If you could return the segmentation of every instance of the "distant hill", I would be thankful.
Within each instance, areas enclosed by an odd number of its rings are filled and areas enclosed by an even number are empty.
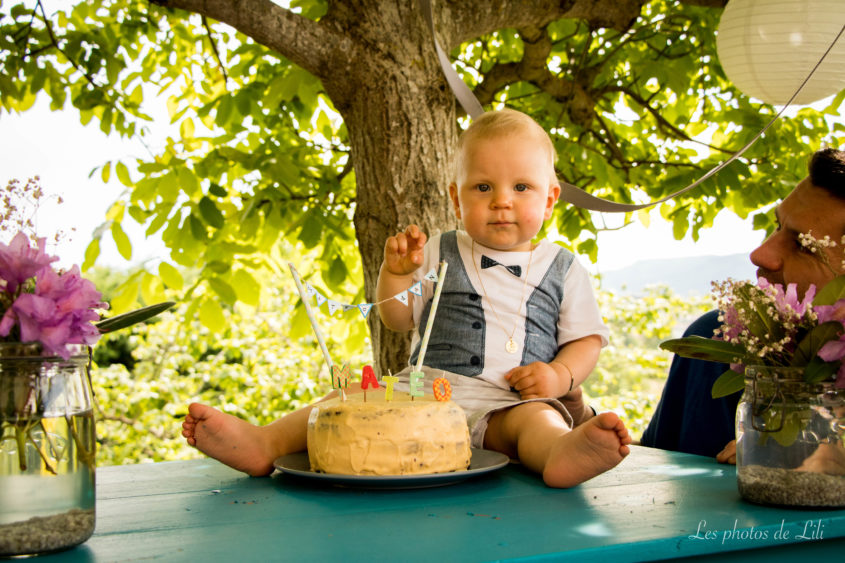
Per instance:
[[[709,295],[711,290],[711,281],[729,278],[738,279],[756,279],[756,267],[751,264],[747,253],[722,256],[706,256],[685,258],[655,259],[637,262],[627,267],[602,273],[602,288],[636,294],[641,292],[648,285],[665,284],[672,288],[675,293],[683,295],[694,293]]]

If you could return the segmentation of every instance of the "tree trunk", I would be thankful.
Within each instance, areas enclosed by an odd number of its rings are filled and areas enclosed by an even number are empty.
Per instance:
[[[368,302],[375,302],[377,280],[386,238],[412,224],[417,224],[430,236],[455,227],[457,223],[448,196],[448,186],[451,180],[451,166],[457,128],[452,94],[443,85],[439,70],[412,64],[383,66],[370,59],[366,65],[353,70],[354,77],[347,75],[336,85],[330,80],[323,81],[330,95],[336,89],[348,90],[350,83],[359,85],[352,96],[332,95],[349,131],[357,189],[354,223],[363,264],[365,291]],[[383,375],[389,369],[395,372],[408,365],[410,334],[393,332],[382,324],[374,310],[368,318],[372,339],[374,357]]]

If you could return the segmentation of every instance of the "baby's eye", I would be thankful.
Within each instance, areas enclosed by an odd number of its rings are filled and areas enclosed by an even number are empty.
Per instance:
[[[529,189],[529,185],[523,183],[519,183],[514,186],[515,191],[519,192],[523,192],[528,190]]]
[[[490,191],[491,188],[489,184],[486,184],[482,183],[477,185],[476,184],[476,189],[481,192],[485,192]]]

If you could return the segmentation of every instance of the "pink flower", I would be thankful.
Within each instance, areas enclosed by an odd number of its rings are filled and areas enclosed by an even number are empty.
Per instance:
[[[0,243],[0,279],[5,280],[5,291],[11,294],[15,292],[20,284],[33,277],[42,269],[59,258],[47,255],[44,250],[46,239],[42,238],[37,239],[37,248],[32,248],[28,238],[22,232],[18,232],[8,245]]]
[[[845,334],[838,340],[832,340],[827,342],[819,349],[818,356],[826,362],[833,362],[842,360],[845,356]]]
[[[101,300],[101,295],[91,282],[81,277],[78,269],[75,265],[70,271],[58,274],[49,267],[44,268],[37,273],[34,293],[24,293],[17,298],[0,322],[0,336],[7,335],[15,319],[19,322],[22,342],[40,341],[45,351],[67,359],[69,355],[66,344],[94,345],[99,337],[99,332],[92,322],[99,320],[99,315],[94,309],[108,307]]]
[[[775,305],[779,312],[784,313],[791,309],[797,317],[802,317],[811,306],[816,292],[815,285],[811,284],[805,294],[803,300],[799,300],[797,294],[797,285],[793,283],[788,284],[786,290],[779,284],[772,284],[762,277],[758,278],[758,288],[765,289],[772,288],[775,293]]]
[[[832,305],[821,305],[814,307],[814,311],[817,313],[819,325],[820,324],[831,321],[838,321],[845,325],[845,299],[841,299]]]

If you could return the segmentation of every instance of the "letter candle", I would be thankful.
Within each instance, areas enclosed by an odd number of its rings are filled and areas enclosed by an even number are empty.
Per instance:
[[[393,376],[391,371],[389,370],[389,375],[382,378],[386,383],[385,396],[385,401],[390,402],[393,397],[393,386],[398,380],[398,376]]]
[[[379,385],[373,369],[371,365],[365,365],[363,369],[361,383],[361,388],[364,393],[364,403],[367,399],[367,394],[366,390],[370,387],[377,389],[379,388]]]
[[[446,261],[441,262],[436,288],[434,292],[433,299],[425,331],[421,344],[418,360],[415,370],[417,372],[422,371],[423,362],[437,309],[448,264]]]
[[[424,397],[423,385],[424,373],[420,371],[411,371],[409,375],[409,394],[412,402],[415,397]]]
[[[350,371],[349,364],[343,364],[342,368],[334,364],[331,369],[332,373],[331,374],[332,387],[339,389],[341,401],[346,401],[346,394],[345,389],[349,387]]]

